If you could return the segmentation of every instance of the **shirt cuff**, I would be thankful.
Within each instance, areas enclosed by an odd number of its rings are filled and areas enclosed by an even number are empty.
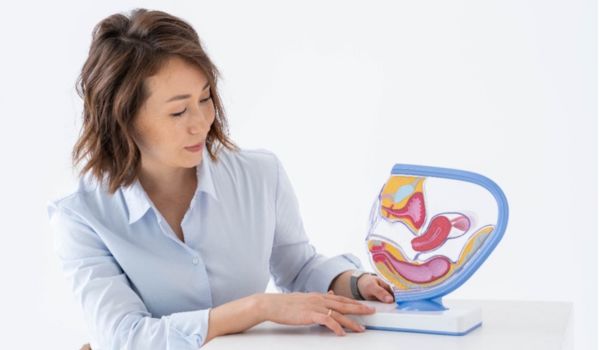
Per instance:
[[[170,320],[170,328],[174,329],[179,335],[184,337],[188,343],[193,343],[198,348],[204,345],[207,335],[210,309],[199,310],[184,312],[178,312],[169,316]]]
[[[326,260],[321,264],[315,268],[307,282],[307,290],[317,292],[326,293],[328,288],[335,277],[347,270],[363,269],[360,259],[352,254],[342,254]]]

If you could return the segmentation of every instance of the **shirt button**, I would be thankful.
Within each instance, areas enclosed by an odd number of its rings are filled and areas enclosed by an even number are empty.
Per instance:
[[[199,261],[199,258],[198,257],[194,257],[192,261],[192,262],[194,265],[198,265]]]

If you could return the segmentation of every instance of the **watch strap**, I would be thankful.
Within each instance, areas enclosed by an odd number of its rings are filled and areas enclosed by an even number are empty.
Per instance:
[[[376,274],[365,271],[359,270],[355,270],[352,274],[350,280],[350,287],[353,298],[357,300],[365,300],[365,298],[361,295],[359,290],[358,287],[358,280],[362,275],[367,274],[375,275],[376,277]]]

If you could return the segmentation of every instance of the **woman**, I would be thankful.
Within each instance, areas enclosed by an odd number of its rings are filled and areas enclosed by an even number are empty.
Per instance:
[[[357,281],[350,276],[363,265],[350,253],[329,259],[317,253],[304,232],[296,198],[284,169],[276,156],[266,150],[240,150],[227,136],[227,125],[217,88],[218,72],[202,48],[197,34],[189,24],[164,12],[136,9],[128,16],[117,14],[107,17],[94,28],[92,45],[78,81],[78,92],[84,102],[82,131],[73,151],[74,166],[84,161],[77,189],[72,194],[49,203],[48,210],[62,267],[81,306],[92,337],[92,349],[196,349],[217,336],[243,331],[266,320],[289,325],[323,324],[339,335],[345,334],[342,327],[361,332],[363,328],[344,314],[369,314],[375,311],[353,299],[360,298],[392,302],[390,286],[374,275],[364,274]],[[270,275],[283,293],[264,293]]]

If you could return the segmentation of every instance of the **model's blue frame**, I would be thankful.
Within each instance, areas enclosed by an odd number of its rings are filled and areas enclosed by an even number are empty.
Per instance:
[[[444,335],[453,336],[463,336],[478,328],[482,326],[482,322],[479,322],[470,328],[464,331],[459,332],[441,331],[426,330],[422,330],[407,328],[401,328],[378,326],[365,326],[366,329],[377,330],[389,331],[406,332],[426,334]]]
[[[439,286],[426,291],[406,294],[396,294],[396,302],[399,308],[406,309],[420,310],[424,311],[429,310],[436,310],[445,309],[440,299],[463,284],[479,267],[487,258],[494,249],[503,236],[507,226],[509,209],[506,197],[498,185],[490,179],[482,175],[472,172],[447,168],[402,164],[395,164],[391,171],[392,175],[410,175],[436,177],[469,182],[482,186],[490,192],[496,200],[498,207],[498,218],[491,239],[486,240],[483,246],[483,253],[477,255],[462,268],[466,269],[455,279],[447,283],[443,283]]]

